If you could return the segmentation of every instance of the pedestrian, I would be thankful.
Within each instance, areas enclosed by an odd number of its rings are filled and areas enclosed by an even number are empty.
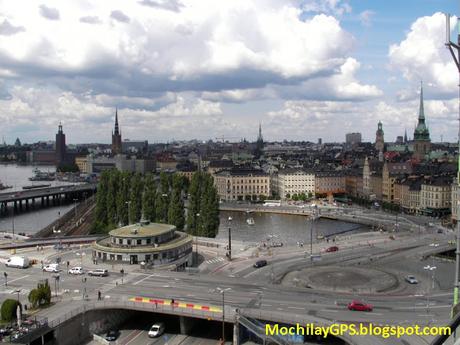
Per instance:
[[[68,260],[66,263],[67,267],[68,270],[69,268],[70,263]]]
[[[98,300],[101,300],[101,291],[98,291]]]
[[[171,303],[172,307],[174,307],[174,303],[175,303],[174,299],[171,299]]]

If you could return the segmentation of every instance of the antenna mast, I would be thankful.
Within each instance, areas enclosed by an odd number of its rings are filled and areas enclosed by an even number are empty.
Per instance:
[[[457,222],[456,245],[456,264],[455,275],[453,303],[452,316],[453,316],[459,301],[460,275],[460,205],[459,193],[460,189],[460,21],[457,17],[457,24],[458,28],[457,35],[457,43],[451,42],[450,31],[450,15],[446,13],[446,40],[445,44],[451,53],[451,54],[459,72],[459,121],[458,144],[458,161],[457,184]]]

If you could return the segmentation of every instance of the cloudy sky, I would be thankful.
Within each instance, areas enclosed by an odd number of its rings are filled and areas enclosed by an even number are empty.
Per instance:
[[[392,141],[406,129],[411,138],[417,117],[420,80],[424,83],[426,117],[433,141],[455,141],[458,129],[458,73],[444,44],[445,28],[444,12],[460,14],[457,0],[389,0],[383,1],[345,0],[90,0],[0,0],[0,134],[10,144],[17,136],[24,142],[52,139],[61,120],[69,143],[110,142],[114,113],[117,106],[124,139],[147,139],[151,142],[169,141],[173,139],[246,138],[254,141],[261,121],[265,140],[305,140],[344,141],[345,132],[360,131],[365,140],[374,140],[377,121],[383,121],[386,141]]]

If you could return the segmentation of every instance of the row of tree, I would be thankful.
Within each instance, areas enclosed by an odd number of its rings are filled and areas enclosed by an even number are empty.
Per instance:
[[[214,185],[212,176],[206,173],[196,172],[192,177],[189,189],[189,203],[187,219],[187,232],[196,236],[211,237],[215,237],[217,234],[219,226],[219,199],[217,191]]]
[[[187,178],[178,174],[167,174],[163,172],[158,177],[152,174],[143,175],[139,174],[123,173],[113,169],[104,171],[101,175],[96,198],[95,220],[92,231],[94,233],[105,233],[117,227],[137,222],[143,218],[153,222],[173,224],[179,230],[185,230],[194,235],[213,237],[217,234],[219,223],[219,201],[216,188],[213,183],[213,178],[208,174],[196,172],[193,176],[190,186]],[[184,200],[188,194],[190,204],[186,222]]]

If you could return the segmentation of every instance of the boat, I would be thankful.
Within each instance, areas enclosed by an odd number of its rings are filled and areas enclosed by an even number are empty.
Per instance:
[[[2,181],[1,183],[0,181],[0,190],[3,190],[8,189],[13,187],[11,186],[3,185]]]
[[[248,217],[246,221],[248,225],[255,225],[255,222],[253,218],[251,216],[249,219]]]
[[[34,172],[34,176],[28,179],[31,181],[51,181],[55,180],[55,174],[53,173],[47,172],[43,172],[41,171],[37,168],[36,168],[32,171]]]
[[[50,184],[37,184],[35,185],[23,186],[22,189],[26,190],[42,188],[49,187],[52,185]]]

